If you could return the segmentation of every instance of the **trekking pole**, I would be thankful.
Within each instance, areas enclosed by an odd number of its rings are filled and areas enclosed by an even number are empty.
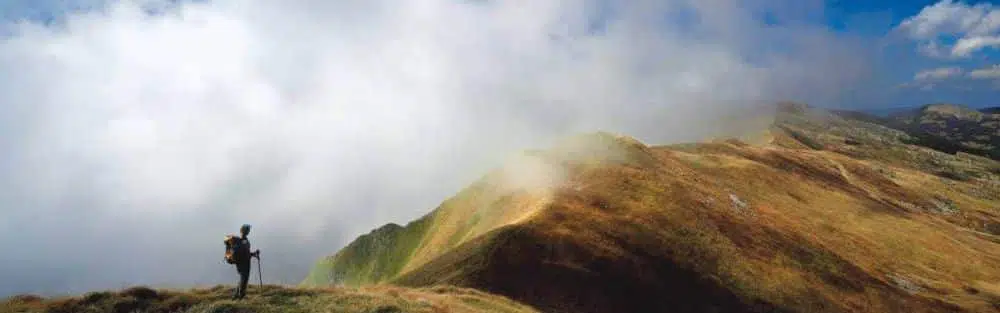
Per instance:
[[[258,272],[259,284],[261,288],[262,292],[263,290],[262,277],[261,263],[259,255],[257,258],[258,260]]]

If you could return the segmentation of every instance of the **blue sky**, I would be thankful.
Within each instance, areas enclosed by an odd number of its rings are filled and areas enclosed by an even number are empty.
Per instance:
[[[1000,46],[986,48],[968,56],[955,58],[939,57],[931,57],[919,52],[920,42],[907,39],[897,33],[902,23],[907,20],[919,15],[926,8],[944,1],[912,1],[904,0],[882,1],[844,0],[842,1],[828,1],[826,5],[826,23],[832,28],[844,33],[856,34],[877,40],[885,48],[878,55],[878,69],[887,75],[889,84],[919,84],[913,80],[921,71],[946,68],[957,68],[967,75],[972,71],[989,67],[1000,62]],[[872,105],[903,106],[934,102],[947,102],[960,103],[976,106],[999,106],[1000,84],[984,79],[954,79],[962,74],[956,74],[952,77],[936,80],[930,87],[916,85],[898,89],[886,96],[887,103]],[[994,13],[999,8],[996,1],[952,1],[951,6],[993,6]],[[961,35],[951,34],[942,34],[940,41],[946,43],[954,43]],[[991,35],[996,36],[995,30]]]
[[[933,0],[897,0],[877,1],[855,0],[831,0],[826,2],[826,18],[828,25],[837,29],[852,31],[868,32],[873,35],[883,35],[892,25],[897,25],[905,19],[915,15],[922,9],[937,2]]]

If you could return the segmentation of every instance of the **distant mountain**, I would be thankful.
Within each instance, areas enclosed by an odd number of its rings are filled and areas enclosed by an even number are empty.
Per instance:
[[[871,115],[882,117],[886,117],[892,115],[909,112],[918,111],[930,105],[914,105],[912,106],[898,106],[892,107],[870,108],[866,108],[854,110],[853,111],[865,113]],[[1000,114],[1000,107],[986,107],[975,109],[983,113],[996,114]]]
[[[922,132],[961,146],[961,151],[985,156],[1000,160],[1000,115],[982,112],[964,106],[948,104],[936,104],[921,107],[920,109],[891,115],[889,119],[907,129],[913,132]]]
[[[1000,114],[992,114],[990,109],[977,110],[962,106],[947,104],[934,104],[898,112],[885,116],[879,116],[859,111],[831,111],[841,117],[881,125],[905,132],[911,137],[907,143],[928,147],[951,154],[962,152],[978,155],[1000,160]]]
[[[764,143],[756,146],[733,140],[651,147],[632,138],[605,133],[580,136],[546,151],[535,152],[484,177],[421,218],[404,226],[391,224],[366,234],[333,255],[320,260],[303,285],[370,285],[389,284],[416,287],[446,284],[473,288],[509,297],[547,312],[992,312],[1000,308],[1000,162],[964,153],[947,154],[920,145],[920,139],[902,130],[885,126],[893,121],[860,113],[853,117],[793,104],[781,104]],[[936,113],[967,121],[966,112],[931,107]]]

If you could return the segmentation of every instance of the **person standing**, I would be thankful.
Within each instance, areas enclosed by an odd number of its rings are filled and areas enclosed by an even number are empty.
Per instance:
[[[259,249],[251,252],[251,245],[248,239],[248,235],[251,227],[249,224],[243,224],[240,229],[241,237],[235,239],[229,248],[226,259],[227,262],[235,265],[240,277],[238,286],[233,295],[233,299],[241,299],[245,298],[248,283],[251,270],[251,262],[253,257],[259,258],[260,253]]]

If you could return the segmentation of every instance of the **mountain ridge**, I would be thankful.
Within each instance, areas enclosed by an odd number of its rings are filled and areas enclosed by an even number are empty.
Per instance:
[[[980,272],[938,258],[942,253],[996,265],[1000,220],[996,211],[998,176],[989,171],[998,163],[964,154],[950,155],[906,142],[914,140],[907,132],[802,106],[779,105],[770,144],[751,145],[735,140],[665,146],[647,146],[627,137],[598,133],[588,150],[608,152],[595,158],[581,158],[570,149],[553,153],[546,160],[567,176],[546,192],[553,197],[529,218],[505,220],[482,229],[490,229],[434,249],[412,250],[421,256],[395,276],[377,280],[373,283],[424,286],[444,283],[481,289],[510,297],[549,312],[617,312],[687,308],[679,311],[761,311],[858,312],[895,311],[933,312],[974,311],[1000,306],[1000,293],[993,283],[1000,275],[988,267]],[[523,202],[502,202],[465,191],[444,203],[474,203],[485,200],[495,211],[524,210]],[[447,207],[468,215],[483,208],[480,204]],[[439,227],[470,222],[468,217],[447,221],[434,217]],[[900,246],[919,244],[933,249],[908,252]],[[955,239],[977,254],[947,247]],[[931,261],[946,272],[919,270]],[[874,225],[894,224],[888,232],[874,232]],[[816,229],[830,236],[816,238]],[[668,283],[670,277],[691,277]],[[914,237],[913,232],[925,233],[927,237]],[[420,239],[425,244],[444,241]]]

